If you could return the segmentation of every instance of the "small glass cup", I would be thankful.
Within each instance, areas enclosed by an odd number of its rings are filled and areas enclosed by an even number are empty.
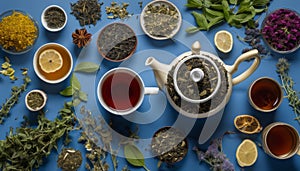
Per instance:
[[[263,112],[271,112],[277,109],[280,105],[283,99],[283,92],[278,82],[271,78],[267,77],[260,77],[251,84],[248,91],[248,98],[251,105],[257,110]]]
[[[262,135],[262,146],[265,152],[266,153],[270,156],[277,159],[287,159],[293,156],[299,152],[300,146],[300,142],[299,135],[296,129],[292,126],[288,124],[281,122],[275,122],[270,124],[263,130]]]

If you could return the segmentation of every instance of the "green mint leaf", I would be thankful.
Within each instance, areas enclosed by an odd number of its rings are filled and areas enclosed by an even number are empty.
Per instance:
[[[131,144],[127,144],[126,146],[125,144],[124,150],[124,154],[126,158],[127,161],[132,165],[138,167],[144,167],[146,171],[147,170],[149,170],[145,167],[145,163],[143,154],[141,152],[135,145]]]
[[[209,29],[215,25],[217,25],[217,24],[222,22],[223,20],[224,22],[223,18],[224,20],[224,17],[217,17],[215,18],[208,23],[208,29]]]
[[[224,16],[227,22],[229,20],[230,16],[229,12],[230,10],[229,4],[228,4],[227,0],[222,0],[222,4]]]
[[[267,6],[269,4],[270,0],[253,0],[252,2],[253,6]]]
[[[237,4],[237,0],[229,0],[229,3],[235,5]]]
[[[72,74],[71,81],[71,85],[73,89],[79,91],[81,88],[81,86],[79,81],[75,74]]]
[[[79,91],[79,96],[80,100],[85,101],[89,100],[88,99],[87,94],[85,92],[81,91]]]
[[[74,92],[72,87],[70,86],[69,86],[63,90],[59,92],[61,94],[59,95],[66,96],[72,96]]]
[[[82,62],[80,63],[75,67],[74,71],[77,72],[92,73],[97,71],[98,69],[99,71],[99,64],[98,64],[91,62]]]
[[[194,11],[193,10],[192,14],[194,17],[198,26],[199,26],[199,29],[207,30],[208,23],[207,20],[204,15]]]
[[[199,27],[195,27],[194,26],[187,28],[185,31],[188,33],[194,33],[200,30]]]
[[[74,98],[72,102],[74,107],[77,106],[81,103],[81,100],[77,98],[75,98],[75,100]]]
[[[201,0],[188,0],[186,5],[185,6],[189,8],[202,8],[202,4],[203,5]]]

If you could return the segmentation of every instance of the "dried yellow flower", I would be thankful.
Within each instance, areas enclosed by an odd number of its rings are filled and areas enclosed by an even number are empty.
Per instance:
[[[14,11],[11,15],[4,17],[0,22],[0,45],[5,49],[14,51],[19,52],[25,50],[27,47],[32,46],[36,39],[38,35],[38,28],[36,27],[34,22],[29,16],[17,11]]]

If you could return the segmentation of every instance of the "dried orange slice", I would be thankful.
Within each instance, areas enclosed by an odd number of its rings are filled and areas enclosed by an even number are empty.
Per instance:
[[[234,120],[234,124],[237,129],[243,133],[250,134],[259,133],[262,129],[262,128],[258,120],[254,117],[250,115],[238,115],[240,116],[236,116]]]
[[[249,166],[253,165],[256,161],[258,156],[258,153],[256,145],[253,141],[249,139],[245,139],[238,147],[236,151],[236,157],[238,164],[242,167]]]
[[[57,51],[53,49],[47,49],[40,54],[39,59],[39,64],[42,70],[47,73],[51,73],[56,71],[60,69],[61,68],[63,64],[63,60],[61,54]]]
[[[222,31],[219,31],[215,34],[214,39],[215,47],[216,45],[217,49],[224,53],[227,53],[231,51],[233,46],[233,41],[232,34],[229,32],[225,30],[220,30]]]

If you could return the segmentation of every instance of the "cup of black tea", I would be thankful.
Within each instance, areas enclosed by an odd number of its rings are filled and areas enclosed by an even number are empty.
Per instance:
[[[250,104],[257,110],[263,112],[271,112],[277,109],[280,105],[283,99],[283,92],[279,83],[273,79],[268,77],[261,77],[257,79],[250,85],[248,92],[248,96]]]
[[[128,68],[123,67],[119,67],[110,70],[103,75],[98,84],[97,91],[98,99],[100,103],[105,109],[111,113],[118,115],[126,115],[132,113],[138,109],[142,103],[144,98],[144,95],[149,94],[156,94],[159,92],[159,88],[155,87],[145,87],[143,81],[139,75],[134,71]]]
[[[270,124],[263,130],[262,135],[262,145],[265,152],[270,156],[277,159],[287,159],[293,156],[298,153],[300,142],[299,135],[296,129],[292,126],[288,124],[281,122],[275,122]]]

